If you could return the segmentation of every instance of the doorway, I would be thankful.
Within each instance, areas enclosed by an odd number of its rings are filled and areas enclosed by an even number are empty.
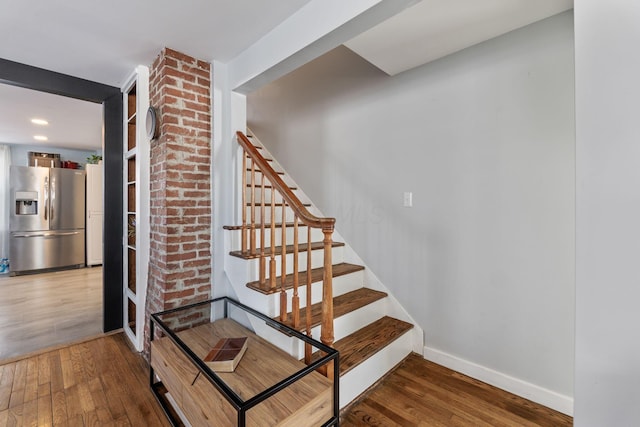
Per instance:
[[[88,164],[102,156],[102,105],[10,85],[0,84],[0,116],[2,120],[0,131],[0,158],[0,176],[7,185],[3,187],[0,209],[0,254],[10,265],[11,274],[0,274],[0,360],[22,356],[43,349],[100,335],[103,329],[102,284],[102,165]],[[85,263],[101,267],[84,269]],[[87,257],[95,252],[92,261]],[[27,198],[26,190],[32,190]]]
[[[103,109],[103,154],[104,176],[104,207],[103,272],[102,284],[103,302],[103,333],[122,328],[122,259],[122,151],[123,129],[122,119],[123,103],[121,92],[119,88],[66,75],[6,60],[0,58],[0,83],[12,85],[101,104]]]

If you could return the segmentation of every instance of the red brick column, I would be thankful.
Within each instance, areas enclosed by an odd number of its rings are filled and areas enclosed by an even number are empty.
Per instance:
[[[210,172],[211,150],[211,124],[210,64],[175,51],[165,47],[150,68],[150,105],[156,108],[160,129],[160,136],[151,142],[150,177],[150,253],[146,308],[145,350],[148,346],[148,314],[211,298],[211,256],[210,252],[211,220],[211,179]]]

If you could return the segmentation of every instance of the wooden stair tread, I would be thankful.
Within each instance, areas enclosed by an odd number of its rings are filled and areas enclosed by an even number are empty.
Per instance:
[[[298,188],[293,186],[289,186],[288,188],[294,191],[298,189]],[[265,185],[264,187],[265,189],[269,189],[274,188],[270,185]],[[255,185],[255,189],[260,189],[261,187],[260,185],[256,183]],[[249,183],[246,184],[247,188],[251,188],[251,184]]]
[[[254,259],[259,258],[261,254],[259,252],[252,254],[248,252],[236,251],[231,251],[230,255],[244,259]],[[311,242],[311,250],[319,250],[324,248],[324,242]],[[298,244],[299,253],[307,251],[308,245],[307,243]],[[274,254],[277,255],[282,255],[282,246],[276,246]],[[286,253],[293,253],[294,249],[294,245],[286,245]],[[343,242],[332,242],[332,247],[341,247],[345,245]],[[271,247],[267,247],[264,251],[265,255],[271,256]],[[257,252],[261,248],[256,248]]]
[[[256,145],[252,143],[253,147],[257,149],[262,150],[263,148],[262,146]],[[247,132],[246,137],[250,139],[255,138],[255,136],[251,134],[248,134]]]
[[[274,160],[270,158],[264,158],[264,160],[268,162],[272,162]],[[252,158],[247,154],[246,157],[248,159]]]
[[[249,282],[246,286],[252,289],[267,295],[280,292],[281,288],[281,276],[276,277],[276,287],[273,289],[270,288],[270,284],[268,278],[263,285],[258,281]],[[332,277],[337,277],[359,271],[364,270],[364,266],[357,265],[346,263],[341,263],[332,265]],[[311,270],[312,283],[323,281],[324,267],[320,267]],[[307,276],[306,271],[300,271],[298,274],[300,287],[307,285]],[[291,289],[293,286],[293,274],[288,274],[286,277],[286,284],[285,289]]]
[[[231,225],[229,226],[223,226],[223,229],[228,230],[242,230],[243,226],[241,225]],[[285,222],[285,227],[293,227],[295,223],[291,222],[287,222],[286,224]],[[258,223],[260,224],[255,224],[255,229],[258,230],[261,228],[262,224]],[[282,223],[275,223],[275,228],[280,228],[282,227]],[[306,225],[299,222],[298,227],[306,227]],[[269,229],[270,228],[270,224],[265,224],[265,229]],[[248,225],[244,227],[247,229],[251,229],[250,225]]]
[[[311,203],[302,203],[302,206],[306,207],[310,207],[312,206]],[[277,207],[281,207],[284,205],[281,203],[275,203],[274,206]],[[271,203],[269,202],[267,203],[265,203],[265,208],[267,208],[271,207]],[[258,202],[256,202],[255,206],[257,207],[255,208],[260,208],[261,206],[262,205]],[[247,202],[246,206],[248,207],[252,206],[250,202]],[[287,207],[289,206],[287,203]]]
[[[386,297],[387,293],[363,287],[347,293],[338,296],[333,298],[334,319],[354,311],[360,308]],[[322,302],[311,305],[311,328],[320,325],[322,321]],[[306,313],[306,307],[300,309],[300,317],[301,323],[305,323]],[[292,318],[292,311],[287,316],[288,320]],[[306,326],[301,326],[299,330],[303,330]],[[279,316],[273,319],[277,320]]]
[[[362,328],[348,336],[334,343],[333,347],[340,352],[340,375],[342,376],[394,341],[408,331],[413,328],[413,324],[387,316],[385,316],[380,319]],[[321,352],[315,352],[311,360],[316,360],[319,356]]]
[[[285,175],[285,172],[281,171],[274,171],[276,174],[281,175]],[[247,168],[246,170],[247,172],[251,172],[251,168]],[[255,172],[257,173],[261,173],[259,169],[256,169]]]

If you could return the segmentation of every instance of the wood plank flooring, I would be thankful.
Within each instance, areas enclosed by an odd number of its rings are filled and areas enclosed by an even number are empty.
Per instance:
[[[44,353],[0,366],[0,427],[11,426],[129,426],[165,427],[170,425],[148,386],[148,369],[145,361],[130,349],[123,334],[118,333]]]
[[[36,425],[41,426],[170,426],[148,385],[148,368],[144,359],[130,349],[123,334],[119,333],[52,351],[0,366],[0,427]],[[572,418],[427,361],[415,354],[408,357],[396,370],[363,396],[360,401],[342,413],[342,426],[572,426]]]
[[[489,427],[510,426],[572,426],[572,418],[461,374],[425,360],[417,354],[412,354],[399,365],[396,370],[386,377],[377,385],[360,398],[358,402],[343,412],[341,427],[363,426],[485,426]]]
[[[6,275],[0,276],[0,361],[5,360],[57,345],[66,344],[90,337],[102,334],[103,319],[102,310],[102,267],[95,267],[12,277]]]

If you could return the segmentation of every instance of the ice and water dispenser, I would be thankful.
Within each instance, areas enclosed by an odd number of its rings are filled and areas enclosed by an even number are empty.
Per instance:
[[[19,191],[15,193],[15,215],[38,215],[38,191]]]

